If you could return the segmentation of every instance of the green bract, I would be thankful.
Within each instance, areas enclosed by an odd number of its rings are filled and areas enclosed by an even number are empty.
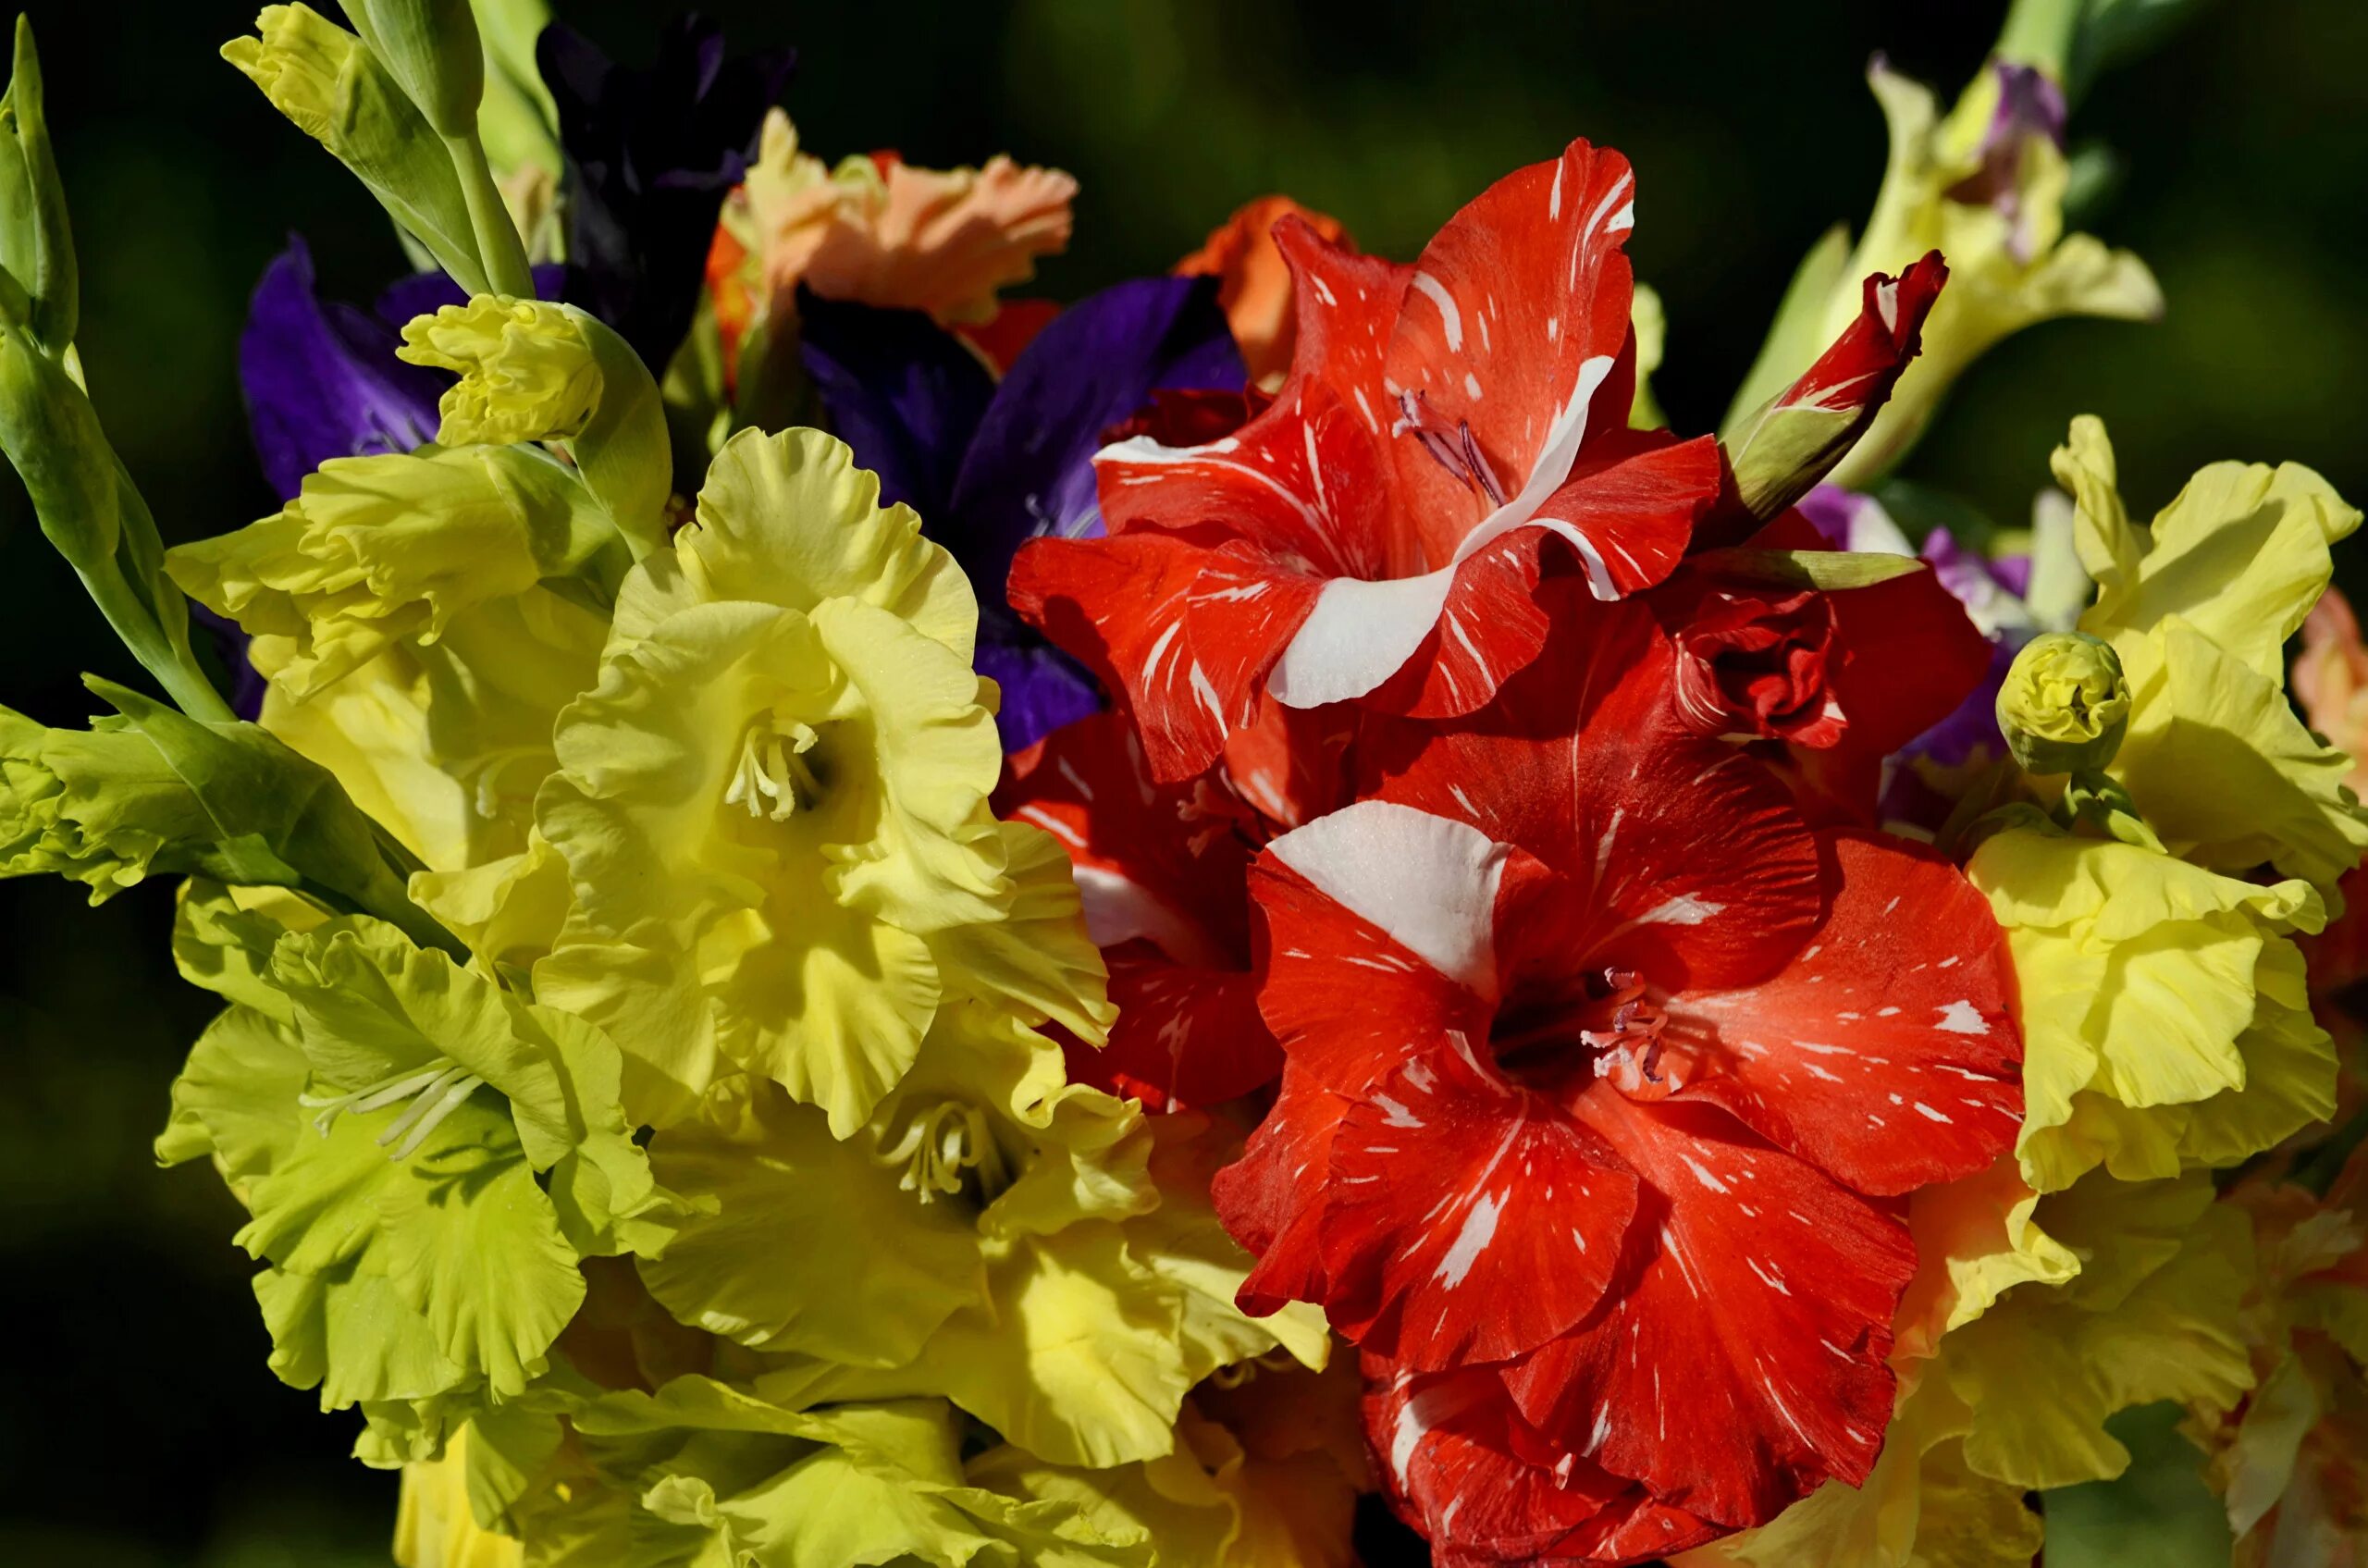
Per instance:
[[[92,679],[90,685],[120,710],[88,732],[52,731],[0,709],[0,828],[7,836],[0,875],[56,871],[91,885],[94,902],[158,870],[194,870],[239,885],[298,888],[350,907],[381,909],[433,942],[442,936],[409,903],[372,827],[327,774],[253,723],[201,723],[118,686]]]
[[[79,315],[79,282],[71,232],[46,122],[42,80],[29,18],[19,16],[14,34],[14,64],[8,88],[0,97],[0,268],[6,279],[0,289],[9,293],[12,316],[21,314],[26,330],[54,352],[62,352],[75,339]]]

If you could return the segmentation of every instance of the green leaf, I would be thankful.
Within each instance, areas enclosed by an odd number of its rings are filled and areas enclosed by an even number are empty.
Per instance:
[[[1760,549],[1736,547],[1706,551],[1692,562],[1700,569],[1784,586],[1836,591],[1875,585],[1926,569],[1917,557],[1881,552]]]
[[[2117,1478],[2045,1492],[2041,1496],[2046,1526],[2043,1568],[2226,1568],[2233,1546],[2225,1510],[2202,1478],[2202,1455],[2176,1429],[2182,1409],[2168,1401],[2124,1411],[2108,1421],[2108,1428],[2132,1453],[2128,1468]]]

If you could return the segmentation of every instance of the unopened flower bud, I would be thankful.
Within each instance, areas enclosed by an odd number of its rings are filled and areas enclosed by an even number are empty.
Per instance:
[[[579,435],[600,401],[603,378],[579,314],[557,303],[479,294],[462,305],[446,305],[406,325],[398,356],[410,363],[456,372],[462,377],[440,399],[438,443],[449,446],[564,439]]]
[[[45,123],[42,79],[29,19],[18,17],[11,78],[0,102],[0,271],[7,274],[9,294],[24,296],[7,314],[26,326],[50,353],[60,353],[74,339],[78,323],[78,273],[64,197]]]
[[[2081,633],[2050,633],[2035,638],[2019,652],[2010,667],[1996,703],[1997,719],[2010,752],[2024,770],[2035,774],[2057,774],[2103,769],[2114,759],[2127,727],[2132,701],[2120,662],[2109,643]]]
[[[266,6],[257,18],[257,36],[234,39],[223,47],[222,56],[249,78],[284,116],[318,142],[364,182],[390,214],[464,287],[482,283],[483,273],[465,195],[444,142],[399,81],[360,39],[302,4]]]
[[[671,451],[662,401],[653,377],[623,338],[597,318],[572,305],[482,294],[408,324],[400,355],[412,363],[459,372],[462,378],[440,400],[439,442],[447,446],[564,440],[586,485],[629,543],[635,560],[667,541],[665,510],[671,490]]]
[[[485,84],[484,50],[469,0],[355,0],[345,7],[364,41],[438,133],[448,138],[474,134]]]
[[[0,449],[22,479],[43,533],[75,570],[87,574],[110,569],[122,534],[122,513],[115,457],[88,398],[59,362],[46,355],[21,324],[0,325]]]

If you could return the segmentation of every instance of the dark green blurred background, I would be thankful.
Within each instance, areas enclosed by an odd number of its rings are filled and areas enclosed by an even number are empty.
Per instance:
[[[1796,260],[1829,222],[1864,216],[1883,162],[1882,123],[1860,75],[1875,49],[1951,93],[1980,62],[2004,3],[1453,4],[1375,0],[1041,0],[830,6],[710,2],[737,44],[796,43],[804,63],[787,101],[809,147],[826,156],[884,146],[940,166],[1006,150],[1082,178],[1074,249],[1044,268],[1038,291],[1064,298],[1173,262],[1244,197],[1278,188],[1342,216],[1367,249],[1410,257],[1450,210],[1504,172],[1585,133],[1633,156],[1643,194],[1631,254],[1668,303],[1671,347],[1658,388],[1679,430],[1713,426]],[[341,1457],[355,1426],[273,1380],[228,1196],[204,1170],[156,1171],[148,1153],[180,1054],[209,1009],[169,973],[166,891],[145,888],[92,912],[62,883],[0,884],[0,1279],[18,1324],[0,1378],[0,1562],[263,1567],[383,1562],[395,1485]],[[2170,302],[2162,326],[2058,323],[2012,341],[1976,368],[1907,473],[2018,521],[2071,414],[2099,412],[2113,430],[2132,503],[2152,511],[2192,467],[2219,457],[2302,460],[2368,499],[2368,309],[2359,253],[2368,224],[2368,6],[2356,0],[2227,0],[2103,80],[2074,114],[2073,135],[2117,149],[2127,177],[2088,226],[2152,263]],[[402,265],[397,246],[364,192],[214,56],[251,13],[187,0],[35,0],[55,129],[82,250],[88,379],[108,427],[172,540],[228,530],[271,510],[246,439],[233,357],[249,289],[290,229],[312,241],[327,293],[365,300]],[[78,671],[139,678],[0,479],[0,699],[57,724],[87,714]],[[561,0],[560,12],[622,56],[644,59],[666,6]]]

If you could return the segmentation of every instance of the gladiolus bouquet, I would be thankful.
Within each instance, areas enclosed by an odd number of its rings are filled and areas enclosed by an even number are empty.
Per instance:
[[[99,900],[154,875],[179,878],[174,960],[224,1005],[173,1086],[158,1158],[211,1164],[240,1202],[274,1374],[361,1420],[357,1458],[403,1474],[395,1554],[408,1568],[1104,1564],[1333,1568],[1366,1562],[1881,1568],[2105,1564],[2124,1509],[2246,1563],[2334,1564],[2368,1549],[2368,1130],[2327,1027],[2368,946],[2340,918],[2368,827],[2354,793],[2368,660],[2330,565],[2362,515],[2303,467],[2213,463],[2147,523],[2127,510],[2103,426],[2074,418],[2028,530],[1910,540],[1878,489],[1963,367],[2004,334],[2064,314],[2148,318],[2161,301],[2143,264],[2064,225],[2066,78],[2112,0],[2026,0],[1955,109],[1876,62],[1892,155],[1870,220],[1807,260],[1720,432],[1671,432],[1650,395],[1661,315],[1622,252],[1652,174],[1585,140],[1478,192],[1411,262],[1361,253],[1339,223],[1277,196],[1249,203],[1169,276],[1123,281],[1064,308],[1003,296],[1070,236],[1070,177],[998,156],[973,169],[809,154],[777,104],[789,68],[683,22],[648,71],[623,69],[524,0],[345,0],[345,21],[276,4],[222,55],[380,200],[416,266],[370,309],[321,301],[301,244],[263,278],[239,359],[276,514],[166,549],[76,357],[77,271],[29,29],[0,115],[0,438],[52,539],[156,688],[90,681],[103,714],[60,729],[0,709],[0,871],[70,876]]]

